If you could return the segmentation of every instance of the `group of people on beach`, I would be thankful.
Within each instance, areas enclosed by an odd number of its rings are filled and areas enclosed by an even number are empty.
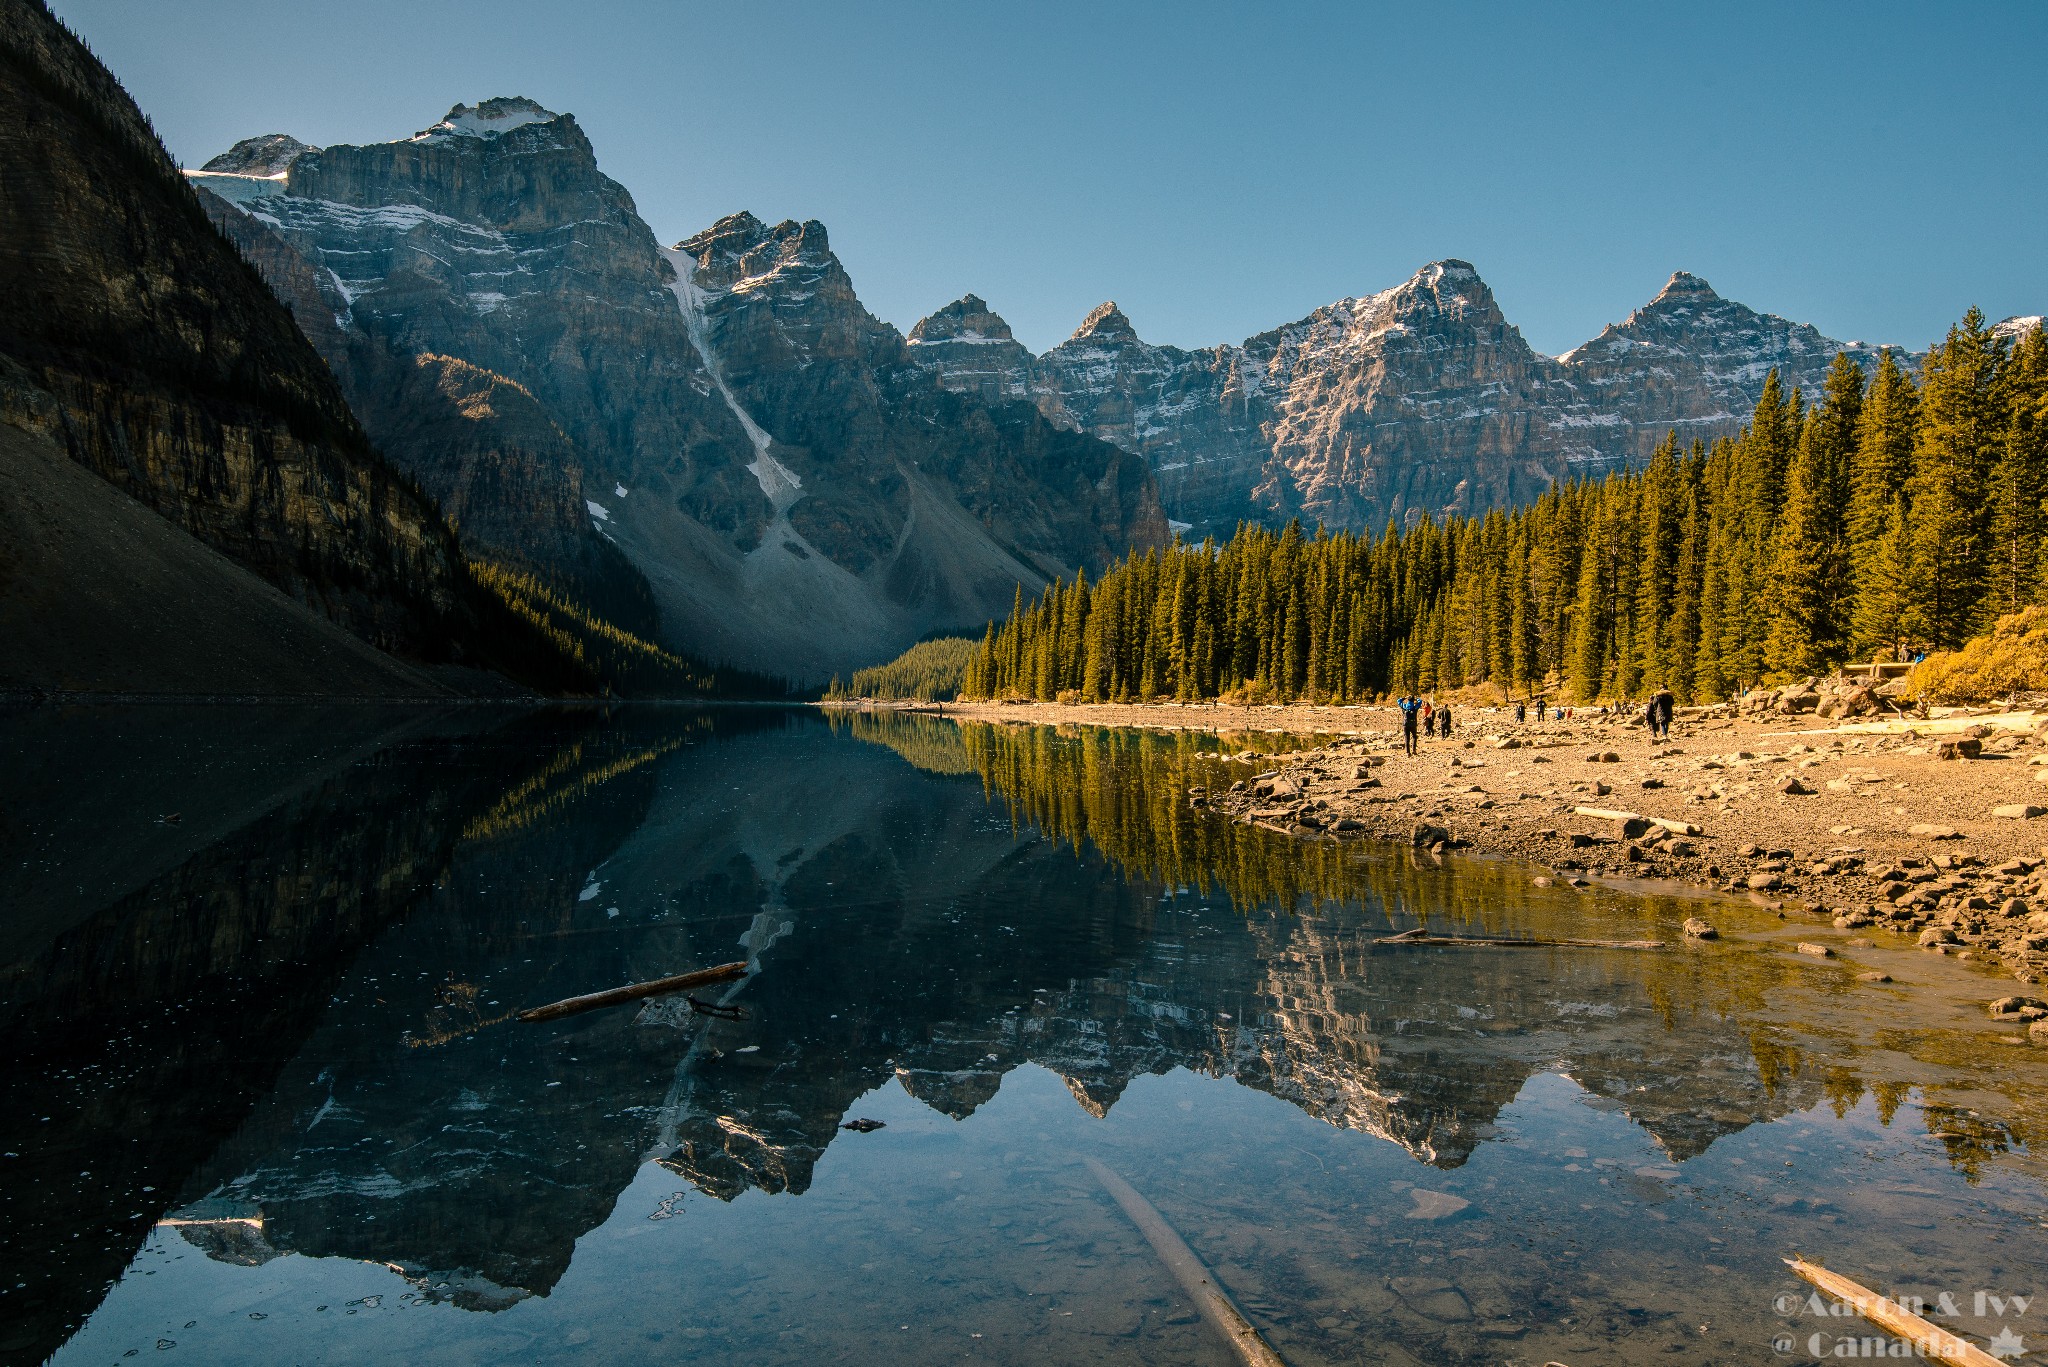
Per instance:
[[[1401,718],[1405,754],[1412,756],[1419,753],[1419,742],[1422,737],[1450,738],[1452,731],[1451,706],[1426,698],[1404,695],[1396,702]],[[1644,705],[1641,715],[1651,740],[1668,739],[1675,710],[1675,698],[1669,688],[1659,687]],[[1559,705],[1549,705],[1540,697],[1534,700],[1535,720],[1541,724],[1547,718],[1562,721],[1571,720],[1575,709]],[[1514,704],[1514,720],[1519,724],[1527,722],[1528,701],[1518,700]],[[1602,707],[1597,711],[1607,715],[1613,709]]]
[[[1446,704],[1439,705],[1430,700],[1409,695],[1399,699],[1398,706],[1402,720],[1405,754],[1412,756],[1418,753],[1420,735],[1438,736],[1447,739],[1452,735],[1452,717],[1450,707]]]

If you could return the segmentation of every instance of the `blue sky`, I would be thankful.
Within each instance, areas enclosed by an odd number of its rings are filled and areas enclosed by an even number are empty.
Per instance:
[[[665,243],[732,211],[824,221],[867,306],[901,327],[966,291],[982,295],[1038,350],[1065,337],[1094,303],[1115,297],[1146,339],[1193,346],[1240,340],[1340,297],[1389,287],[1441,256],[1472,260],[1533,346],[1562,352],[1649,299],[1675,268],[1702,274],[1723,294],[1849,338],[1922,347],[1974,302],[1994,318],[2048,310],[2048,129],[2038,65],[2048,49],[2048,4],[1482,5],[1004,3],[716,3],[359,0],[322,5],[249,0],[54,0],[53,8],[94,46],[189,166],[251,134],[284,131],[319,145],[409,136],[457,102],[518,93],[578,115],[606,172],[623,183]]]

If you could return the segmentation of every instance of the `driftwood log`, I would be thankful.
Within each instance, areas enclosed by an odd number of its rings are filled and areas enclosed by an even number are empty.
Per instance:
[[[1592,818],[1625,823],[1635,821],[1661,827],[1681,836],[1697,836],[1702,834],[1702,828],[1695,824],[1676,819],[1649,816],[1627,811],[1580,806],[1573,809],[1576,814]]]
[[[516,1018],[522,1021],[545,1021],[600,1008],[730,981],[747,976],[747,965],[741,960],[714,967],[570,998],[546,1005],[520,1011]]]
[[[1564,938],[1529,938],[1433,936],[1418,928],[1370,941],[1371,946],[1465,946],[1519,948],[1548,947],[1568,947],[1647,950],[1662,950],[1667,944],[1659,940],[1628,941]]]
[[[1909,1341],[1921,1356],[1953,1367],[1999,1367],[1999,1360],[1954,1333],[1908,1311],[1896,1301],[1872,1291],[1848,1278],[1797,1256],[1784,1260],[1798,1277],[1853,1308],[1860,1316],[1888,1332]]]
[[[1139,1229],[1206,1318],[1247,1367],[1285,1367],[1285,1363],[1263,1339],[1196,1255],[1144,1196],[1131,1187],[1123,1178],[1092,1157],[1084,1157],[1084,1163]]]

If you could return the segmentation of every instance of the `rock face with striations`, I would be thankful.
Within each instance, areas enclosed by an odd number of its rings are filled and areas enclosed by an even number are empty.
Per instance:
[[[1096,308],[1071,339],[1036,358],[1009,339],[1008,325],[972,295],[939,311],[910,334],[914,359],[943,384],[966,392],[1026,395],[1051,420],[1144,455],[1153,467],[1169,514],[1203,533],[1227,534],[1237,519],[1303,517],[1337,527],[1374,531],[1388,521],[1524,502],[1561,478],[1603,472],[1646,457],[1667,431],[1710,438],[1733,433],[1746,418],[1773,366],[1793,384],[1814,388],[1841,345],[1812,329],[1722,299],[1698,278],[1681,273],[1646,307],[1562,359],[1529,348],[1469,263],[1444,259],[1391,290],[1329,304],[1297,322],[1234,345],[1191,351],[1145,343],[1113,303]],[[1852,356],[1874,365],[1874,350],[1849,344]]]
[[[1877,349],[1830,339],[1811,326],[1760,313],[1718,295],[1704,279],[1681,270],[1646,306],[1559,359],[1561,366],[1583,397],[1581,410],[1590,429],[1611,426],[1623,437],[1609,445],[1641,455],[1668,431],[1676,430],[1683,439],[1729,434],[1749,419],[1768,372],[1777,369],[1785,383],[1802,387],[1812,399],[1836,354],[1845,350],[1869,372],[1878,363]]]
[[[862,308],[819,223],[767,225],[737,214],[675,248],[661,249],[622,188],[603,175],[576,120],[518,98],[458,107],[414,139],[293,151],[276,135],[241,145],[192,178],[215,195],[215,213],[272,280],[348,387],[371,432],[434,484],[396,439],[412,396],[387,380],[427,354],[455,359],[519,388],[561,432],[585,496],[589,529],[620,549],[650,588],[662,640],[693,653],[812,680],[884,657],[937,627],[973,628],[1046,579],[1164,539],[1156,488],[1142,459],[1019,409],[957,395],[910,363],[903,336]],[[558,559],[538,525],[522,540],[515,509],[496,521],[529,562]]]
[[[227,249],[135,106],[111,75],[36,0],[6,0],[0,6],[0,214],[0,298],[0,419],[57,444],[69,457],[201,544],[370,644],[422,660],[477,659],[481,636],[456,540],[433,507],[374,451],[319,357],[254,272]],[[156,536],[168,563],[210,564],[220,584],[234,579],[229,567],[183,554]],[[224,681],[231,691],[270,692],[263,678]],[[241,643],[222,637],[212,648],[234,654]],[[149,692],[155,681],[139,676],[131,686]],[[36,647],[16,637],[24,658]]]

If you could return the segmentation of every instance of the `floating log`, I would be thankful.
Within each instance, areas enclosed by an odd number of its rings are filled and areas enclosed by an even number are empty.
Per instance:
[[[1576,814],[1596,819],[1620,822],[1639,821],[1664,828],[1682,836],[1697,836],[1702,834],[1702,828],[1695,824],[1680,820],[1650,816],[1627,811],[1578,806],[1573,809]]]
[[[1526,948],[1531,947],[1572,947],[1643,950],[1660,950],[1667,947],[1665,942],[1658,940],[1627,941],[1560,938],[1528,938],[1437,936],[1427,934],[1418,928],[1367,942],[1374,947],[1420,945]]]
[[[1082,1158],[1086,1165],[1144,1235],[1165,1264],[1196,1303],[1198,1309],[1248,1367],[1286,1367],[1282,1358],[1267,1344],[1209,1272],[1205,1265],[1146,1199],[1117,1174],[1092,1157]]]
[[[736,961],[714,967],[570,998],[546,1005],[519,1011],[516,1018],[522,1021],[545,1021],[590,1010],[680,991],[722,983],[745,977],[748,971],[745,961]]]
[[[1999,1360],[1948,1330],[1904,1309],[1898,1302],[1882,1296],[1843,1276],[1797,1256],[1783,1260],[1795,1275],[1853,1308],[1860,1316],[1888,1332],[1910,1341],[1919,1354],[1950,1367],[2000,1367]]]

